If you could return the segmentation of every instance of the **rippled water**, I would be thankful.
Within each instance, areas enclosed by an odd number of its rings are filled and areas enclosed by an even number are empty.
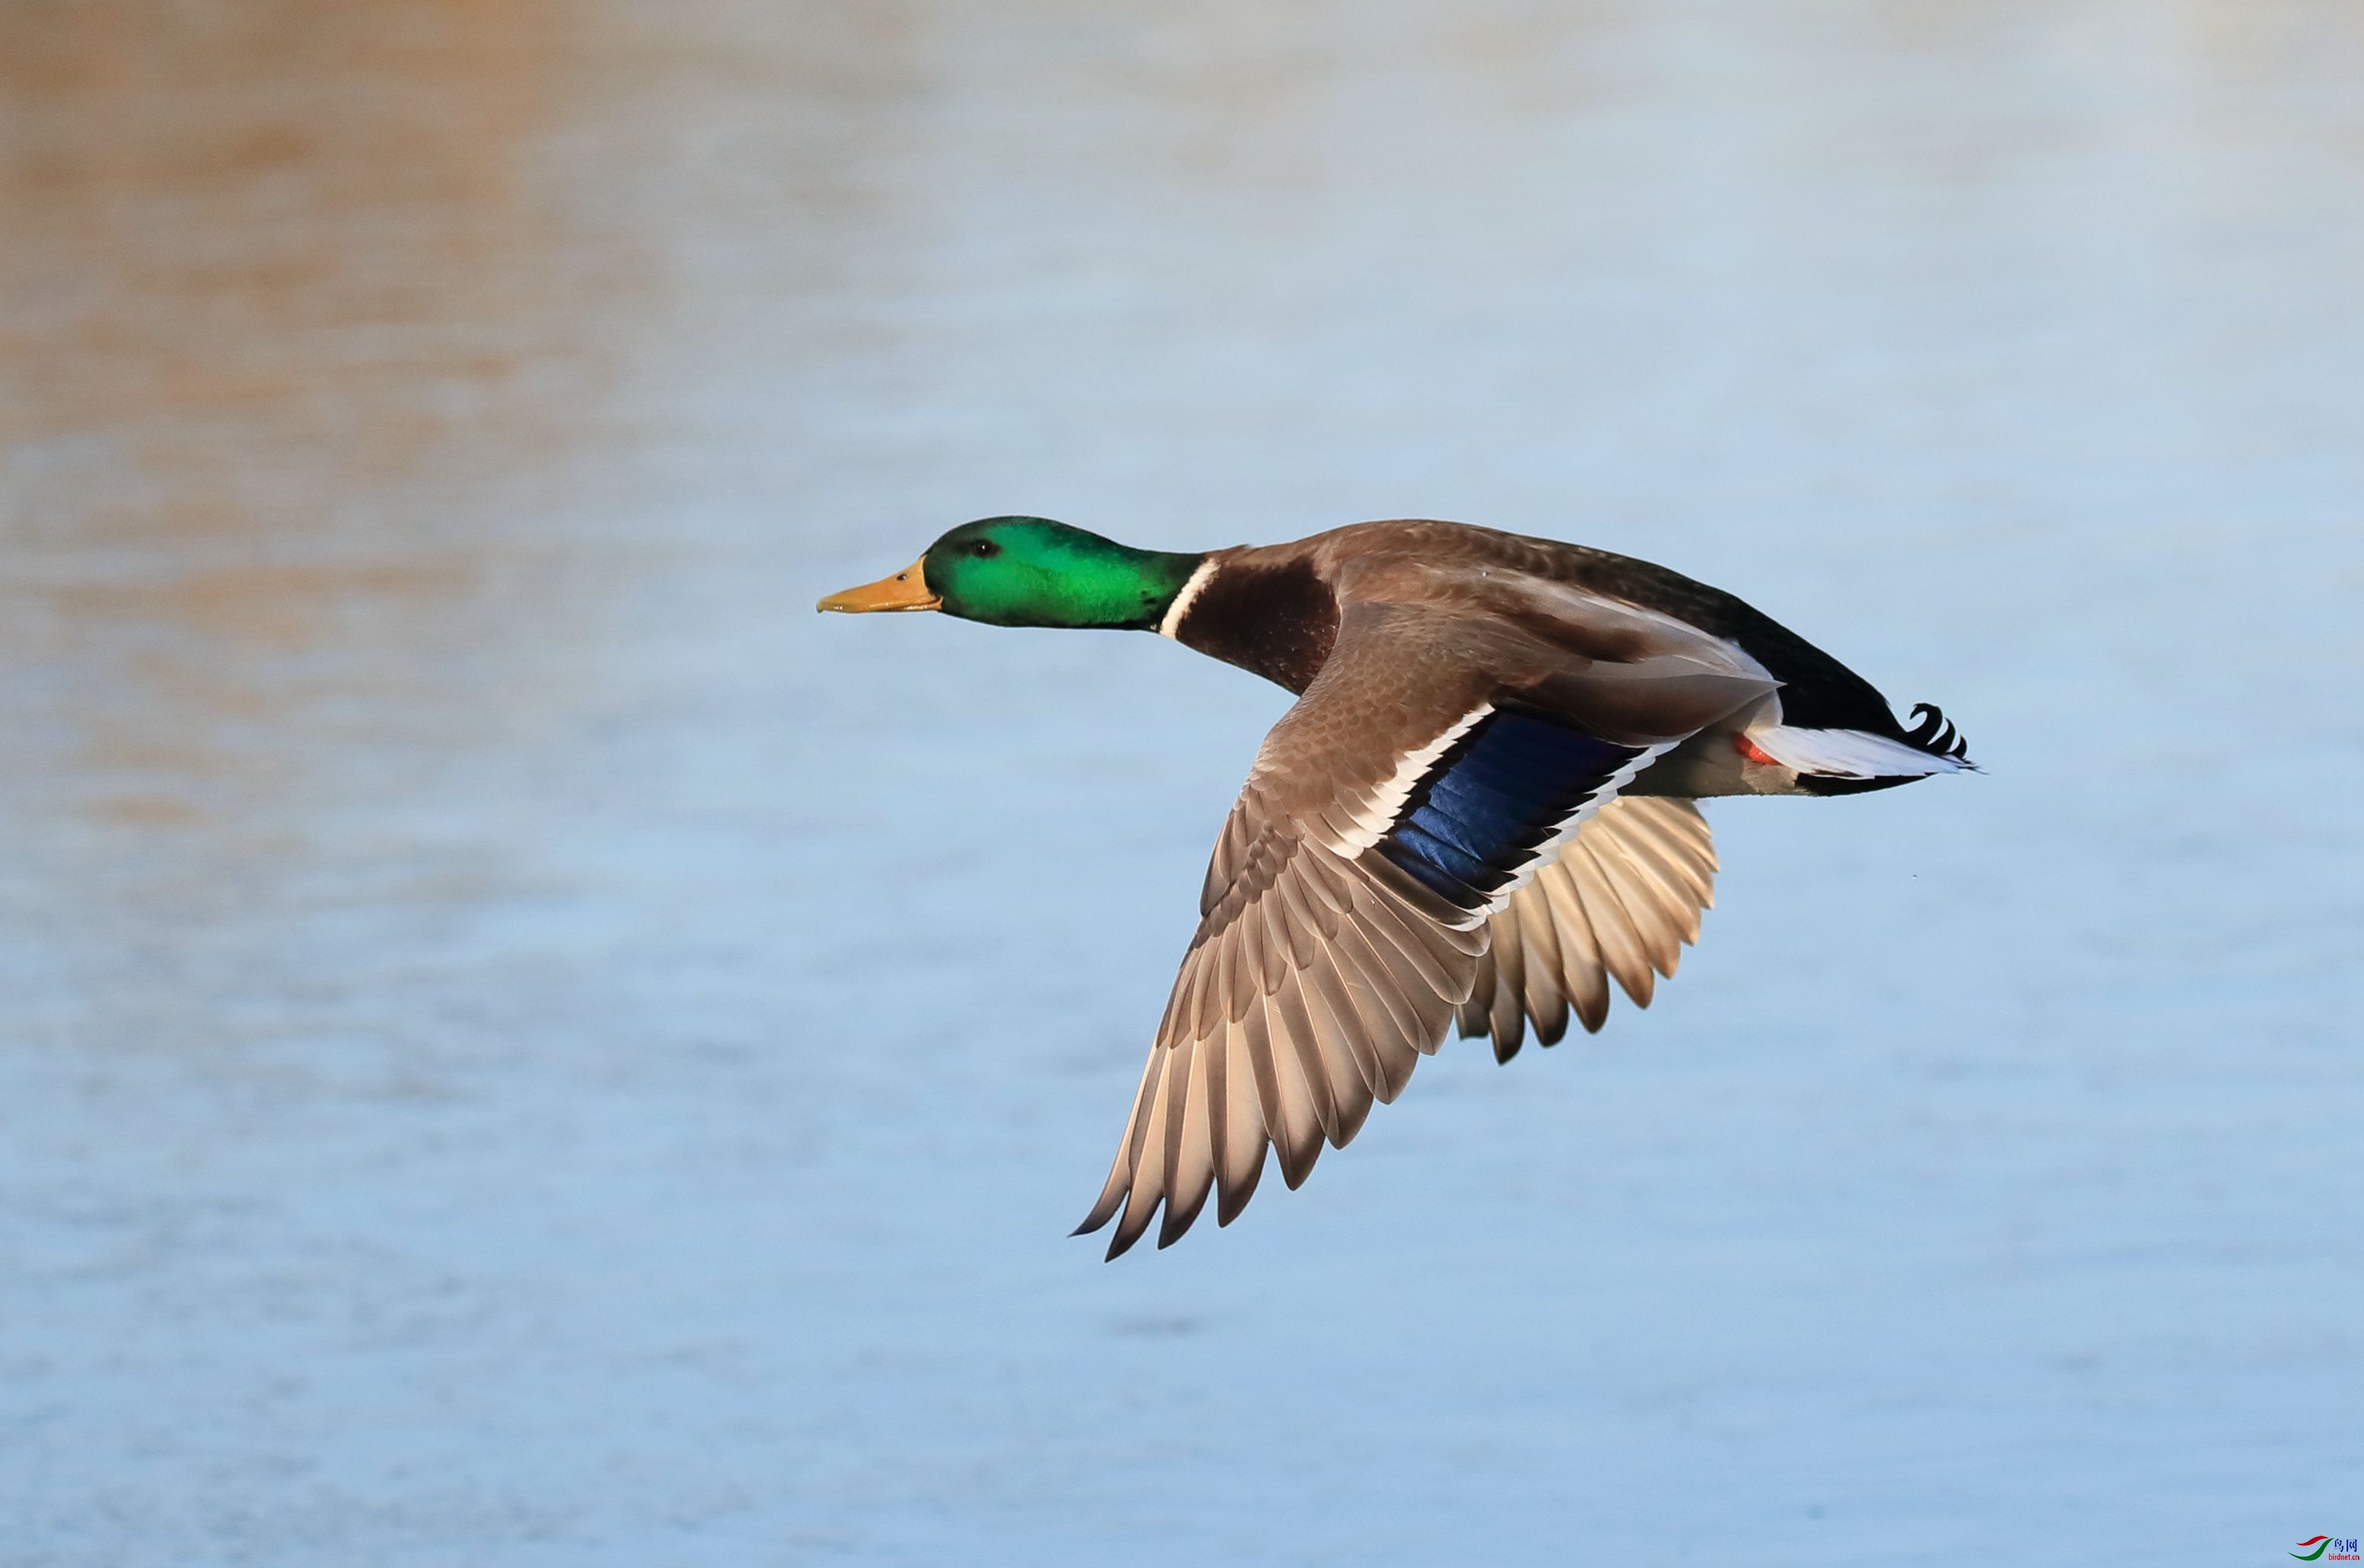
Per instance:
[[[0,12],[0,1560],[14,1562],[1747,1562],[2248,1561],[2358,1523],[2359,1065],[2364,614],[2364,16],[2347,4],[1212,6],[1183,15],[1088,7],[28,3]],[[1110,1267],[1062,1234],[1094,1194],[1192,915],[1206,846],[1281,695],[1158,641],[812,617],[817,594],[895,568],[951,521],[1035,510],[1171,549],[1287,537],[1363,517],[1434,514],[1632,550],[1741,591],[1908,700],[1943,700],[1990,773],[1857,801],[1729,803],[1713,813],[1727,869],[1705,943],[1648,1015],[1504,1069],[1455,1046],[1301,1193],[1264,1195],[1241,1225]]]

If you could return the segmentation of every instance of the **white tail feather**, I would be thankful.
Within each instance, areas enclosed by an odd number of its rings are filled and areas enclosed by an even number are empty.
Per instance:
[[[1803,774],[1853,779],[1917,777],[1964,770],[1969,765],[1962,760],[1931,753],[1900,741],[1861,730],[1778,726],[1745,731],[1747,740],[1783,765]]]

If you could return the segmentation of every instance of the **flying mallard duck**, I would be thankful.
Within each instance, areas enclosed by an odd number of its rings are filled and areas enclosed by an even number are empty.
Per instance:
[[[1147,629],[1280,684],[1300,698],[1266,737],[1212,853],[1195,933],[1157,1032],[1110,1174],[1078,1235],[1120,1217],[1108,1257],[1132,1247],[1164,1204],[1158,1246],[1171,1245],[1217,1192],[1219,1223],[1229,1225],[1254,1192],[1270,1145],[1292,1190],[1309,1175],[1324,1140],[1343,1148],[1455,1025],[1509,1060],[1529,1029],[1548,1047],[1574,1017],[1595,1031],[1607,1017],[1611,976],[1639,1006],[1698,934],[1717,861],[1694,798],[1727,795],[1842,795],[1971,767],[1952,726],[1925,704],[1908,730],[1869,683],[1739,599],[1659,566],[1600,550],[1435,520],[1367,522],[1287,544],[1180,553],[1137,550],[1049,519],[1004,516],[954,528],[902,573],[820,600],[822,611],[935,610],[992,625]]]

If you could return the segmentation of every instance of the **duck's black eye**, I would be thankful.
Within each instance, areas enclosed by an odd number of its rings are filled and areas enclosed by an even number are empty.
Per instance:
[[[987,539],[978,539],[972,542],[969,548],[972,554],[980,559],[990,558],[999,553],[1000,547],[994,541]]]

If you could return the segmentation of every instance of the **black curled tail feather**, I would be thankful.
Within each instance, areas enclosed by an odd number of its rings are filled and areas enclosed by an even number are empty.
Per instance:
[[[1967,740],[1935,704],[1920,703],[1913,706],[1912,713],[1916,722],[1903,738],[1912,746],[1928,753],[1971,766],[1967,754]]]

